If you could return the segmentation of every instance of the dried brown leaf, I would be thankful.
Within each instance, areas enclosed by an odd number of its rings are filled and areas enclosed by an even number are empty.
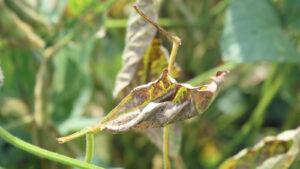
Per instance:
[[[223,163],[220,167],[220,169],[279,169],[288,169],[295,159],[299,154],[300,144],[300,127],[296,128],[298,129],[293,130],[289,130],[279,134],[280,135],[265,138],[257,144],[252,148],[245,149],[240,152],[236,155],[230,158]]]
[[[193,87],[188,84],[178,83],[169,75],[167,70],[164,70],[160,78],[157,80],[144,85],[139,86],[132,90],[128,96],[127,96],[103,119],[98,127],[101,130],[105,130],[113,132],[123,132],[133,128],[155,128],[164,127],[165,125],[184,120],[195,116],[199,113],[201,113],[207,109],[217,93],[217,92],[227,73],[228,72],[218,72],[216,76],[212,78],[212,81],[206,85],[197,87]]]
[[[138,69],[139,64],[143,59],[143,57],[148,47],[150,46],[151,42],[157,31],[154,27],[146,22],[140,15],[133,11],[132,11],[129,18],[128,23],[125,42],[126,45],[122,56],[123,60],[123,66],[117,77],[114,91],[114,95],[116,98],[122,90],[129,85],[134,78],[134,76]],[[138,0],[137,3],[139,5],[140,9],[144,11],[148,16],[154,20],[157,20],[157,12],[154,6],[154,0]]]
[[[138,14],[133,10],[130,16],[127,29],[126,44],[123,54],[123,68],[119,73],[116,82],[114,93],[114,97],[122,98],[129,94],[134,87],[153,81],[158,78],[163,70],[168,66],[169,54],[167,50],[162,45],[158,37],[156,28],[149,24]],[[182,136],[180,126],[179,124],[174,124],[177,125],[170,130],[170,137],[174,136],[174,139],[170,138],[170,155],[174,157],[178,155],[179,152],[180,142]],[[162,150],[163,136],[163,130],[160,128],[154,129],[151,128],[147,129],[141,130],[158,148]],[[157,20],[157,10],[155,10],[155,5],[153,0],[146,1],[137,1],[137,4],[145,14],[154,20]],[[180,69],[176,64],[172,73],[175,78],[179,76]]]

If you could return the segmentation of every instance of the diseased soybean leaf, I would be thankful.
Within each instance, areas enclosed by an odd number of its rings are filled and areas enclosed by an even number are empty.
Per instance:
[[[272,6],[268,0],[233,0],[230,5],[227,11],[225,25],[221,42],[222,54],[224,60],[239,62],[271,61],[274,62],[300,62],[300,58],[292,42],[283,31],[276,13]]]
[[[168,65],[169,56],[168,52],[161,44],[160,40],[157,35],[157,30],[153,26],[149,24],[138,14],[132,9],[127,28],[126,45],[123,54],[123,67],[117,76],[114,92],[114,97],[122,98],[130,93],[130,92],[134,87],[153,81],[159,77],[161,73]],[[170,134],[170,155],[174,157],[178,156],[182,135],[182,131],[179,124],[175,124],[169,132]],[[162,150],[163,136],[163,128],[150,128],[148,129],[141,130],[158,148]],[[157,20],[157,12],[153,0],[146,1],[137,1],[137,4],[145,14],[155,20]],[[179,76],[180,68],[175,64],[172,74],[175,78]]]
[[[188,84],[178,83],[169,75],[167,70],[164,70],[162,74],[158,80],[134,88],[126,97],[121,100],[120,104],[115,107],[100,123],[99,125],[94,128],[97,130],[104,130],[114,132],[124,132],[130,129],[137,128],[155,128],[164,127],[165,125],[191,118],[205,111],[213,100],[227,73],[226,71],[218,72],[216,76],[213,77],[211,82],[206,85],[194,87]]]
[[[159,77],[161,73],[168,65],[169,55],[167,50],[162,46],[160,41],[157,36],[153,37],[151,44],[147,47],[147,48],[141,59],[137,64],[136,70],[132,73],[133,78],[131,79],[130,83],[117,94],[119,98],[123,98],[125,96],[135,87],[155,80]],[[175,64],[172,74],[175,78],[179,76],[181,69],[176,65]],[[120,75],[122,74],[122,70],[119,74]],[[115,88],[116,92],[117,88]]]
[[[115,84],[115,88],[113,93],[116,98],[120,92],[129,85],[134,78],[135,73],[137,72],[140,61],[142,61],[145,53],[147,49],[150,45],[152,40],[156,33],[156,29],[151,25],[146,22],[140,15],[133,11],[132,11],[129,18],[128,23],[128,27],[127,27],[125,43],[126,45],[122,56],[123,60],[123,66],[117,77]],[[154,6],[154,1],[152,0],[142,1],[144,0],[137,0],[137,4],[142,11],[148,16],[154,20],[157,20],[157,13]]]
[[[114,95],[116,97],[123,97],[127,95],[130,91],[130,90],[139,85],[147,83],[154,80],[158,78],[163,69],[167,67],[168,63],[169,55],[167,51],[161,44],[159,39],[155,36],[157,32],[156,28],[151,25],[144,20],[139,14],[134,11],[132,11],[129,18],[125,41],[126,43],[122,57],[123,59],[123,66],[117,77],[115,84]],[[139,0],[137,4],[142,11],[148,16],[155,21],[157,20],[157,12],[154,6],[154,0],[143,1]],[[171,73],[176,77],[179,75],[180,70],[178,66],[175,66],[174,72]]]
[[[298,129],[293,130],[289,130],[282,133],[276,136],[266,137],[252,148],[245,149],[240,152],[236,155],[230,158],[223,163],[220,167],[220,169],[279,169],[288,169],[295,159],[299,154],[300,144],[300,127],[296,128]]]

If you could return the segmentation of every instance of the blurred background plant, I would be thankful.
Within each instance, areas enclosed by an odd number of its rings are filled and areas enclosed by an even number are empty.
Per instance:
[[[231,74],[216,100],[206,112],[200,117],[184,122],[180,154],[174,161],[174,168],[217,168],[224,160],[238,152],[243,148],[252,146],[267,135],[275,135],[285,130],[297,128],[300,124],[300,54],[300,0],[190,0],[156,0],[158,10],[159,8],[159,24],[178,35],[183,41],[178,54],[177,64],[182,68],[182,75],[178,80],[182,82],[187,81],[195,85],[200,84],[220,69],[231,69]],[[32,0],[0,0],[0,65],[5,79],[0,92],[0,125],[18,137],[46,149],[80,159],[84,159],[84,140],[80,139],[63,145],[58,145],[56,138],[97,122],[118,103],[112,96],[116,77],[122,66],[122,53],[125,45],[124,41],[129,14],[132,9],[133,0]],[[95,156],[93,163],[99,166],[133,168],[151,168],[156,169],[162,167],[162,156],[160,150],[143,135],[134,131],[115,135],[102,133],[95,136]],[[12,169],[17,168],[68,168],[53,162],[42,159],[19,150],[0,138],[0,168]],[[300,168],[299,153],[291,168]],[[170,49],[170,44],[164,39],[162,44]],[[0,84],[4,80],[0,72]]]

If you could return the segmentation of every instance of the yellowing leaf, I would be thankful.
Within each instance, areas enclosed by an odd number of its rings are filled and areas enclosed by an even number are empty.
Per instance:
[[[156,128],[165,126],[165,125],[184,120],[195,116],[199,113],[201,113],[206,110],[214,98],[227,73],[228,72],[218,72],[216,76],[212,78],[212,81],[206,85],[197,87],[193,87],[188,84],[178,83],[169,75],[167,70],[164,70],[159,79],[144,85],[139,86],[135,88],[105,117],[97,127],[101,130],[105,130],[113,132],[123,132],[133,128]]]
[[[223,163],[220,167],[220,169],[288,169],[299,153],[300,143],[300,127],[294,130],[289,130],[282,133],[276,136],[272,137],[266,137],[252,148],[245,149],[240,152],[236,155],[230,158]]]

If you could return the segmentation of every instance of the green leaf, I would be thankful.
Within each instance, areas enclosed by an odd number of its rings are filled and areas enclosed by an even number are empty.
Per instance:
[[[225,27],[221,41],[222,54],[224,60],[239,62],[271,61],[274,62],[300,62],[300,57],[296,50],[294,45],[283,31],[278,18],[276,12],[268,0],[233,0],[230,5],[226,15]]]
[[[265,138],[254,146],[253,148],[244,149],[234,156],[225,161],[220,167],[220,169],[288,169],[295,159],[299,153],[300,145],[300,127],[294,130],[289,130],[282,133],[276,136],[270,136]]]
[[[284,7],[283,11],[285,20],[286,18],[286,23],[288,27],[291,27],[297,29],[299,32],[300,30],[300,11],[299,13],[300,5],[300,1],[298,0],[285,0],[284,3]]]

